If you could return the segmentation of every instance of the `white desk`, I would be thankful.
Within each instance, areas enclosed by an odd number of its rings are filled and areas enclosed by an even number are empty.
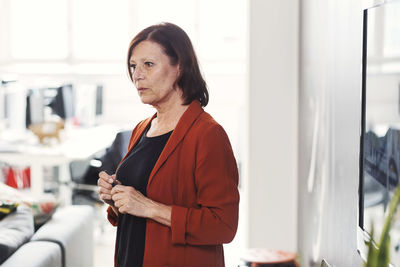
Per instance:
[[[59,166],[60,170],[59,178],[61,183],[71,181],[69,166],[71,161],[88,159],[88,158],[110,146],[118,131],[118,127],[109,125],[102,125],[89,128],[75,128],[65,130],[65,136],[62,143],[51,146],[42,145],[37,143],[16,141],[10,142],[8,138],[2,138],[6,135],[0,136],[0,162],[4,162],[13,166],[30,166],[31,184],[31,192],[34,196],[42,194],[44,190],[43,175],[43,166]],[[60,186],[60,194],[67,203],[70,201],[70,190],[65,186]]]

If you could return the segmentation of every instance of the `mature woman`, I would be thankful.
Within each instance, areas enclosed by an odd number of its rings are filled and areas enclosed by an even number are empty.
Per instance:
[[[99,193],[102,200],[110,205],[108,209],[108,219],[117,229],[115,264],[120,267],[137,266],[203,267],[224,266],[223,243],[231,242],[237,230],[239,194],[237,189],[238,177],[237,167],[230,143],[224,130],[202,107],[207,105],[209,97],[205,82],[200,72],[195,53],[189,38],[183,30],[174,24],[163,23],[143,29],[130,43],[127,60],[130,78],[134,84],[143,103],[152,105],[157,111],[153,116],[139,123],[132,132],[128,152],[113,175],[101,172],[98,179]]]

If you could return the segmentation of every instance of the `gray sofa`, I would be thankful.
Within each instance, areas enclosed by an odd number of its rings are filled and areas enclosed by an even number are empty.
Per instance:
[[[68,206],[60,208],[55,212],[50,220],[33,233],[33,221],[26,209],[20,208],[14,213],[9,215],[0,221],[0,248],[2,248],[2,257],[7,257],[0,267],[16,267],[20,266],[29,267],[89,267],[93,266],[93,251],[94,247],[93,234],[93,218],[94,220],[93,208],[89,206],[76,206]],[[22,221],[29,222],[21,227],[21,224],[17,227],[16,221]],[[15,247],[18,242],[21,246]],[[8,243],[8,248],[9,249],[3,244]]]

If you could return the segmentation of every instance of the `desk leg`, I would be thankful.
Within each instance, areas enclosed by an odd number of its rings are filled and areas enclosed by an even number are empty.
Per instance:
[[[44,185],[43,178],[44,180],[43,173],[43,168],[42,164],[37,164],[33,163],[30,167],[31,190],[33,196],[41,196],[39,195],[43,194],[44,189]]]
[[[61,201],[63,205],[71,205],[72,203],[72,189],[70,184],[71,180],[70,176],[69,163],[63,163],[65,164],[60,164],[59,169],[60,173],[59,174],[60,187],[59,189],[60,197],[60,201]]]

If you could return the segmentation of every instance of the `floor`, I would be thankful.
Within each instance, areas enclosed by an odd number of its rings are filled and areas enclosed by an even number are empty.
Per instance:
[[[96,227],[94,235],[95,243],[94,258],[94,262],[93,267],[112,267],[114,263],[113,258],[114,260],[114,252],[115,242],[116,228],[107,223],[103,225],[103,229],[101,232],[100,227]]]

